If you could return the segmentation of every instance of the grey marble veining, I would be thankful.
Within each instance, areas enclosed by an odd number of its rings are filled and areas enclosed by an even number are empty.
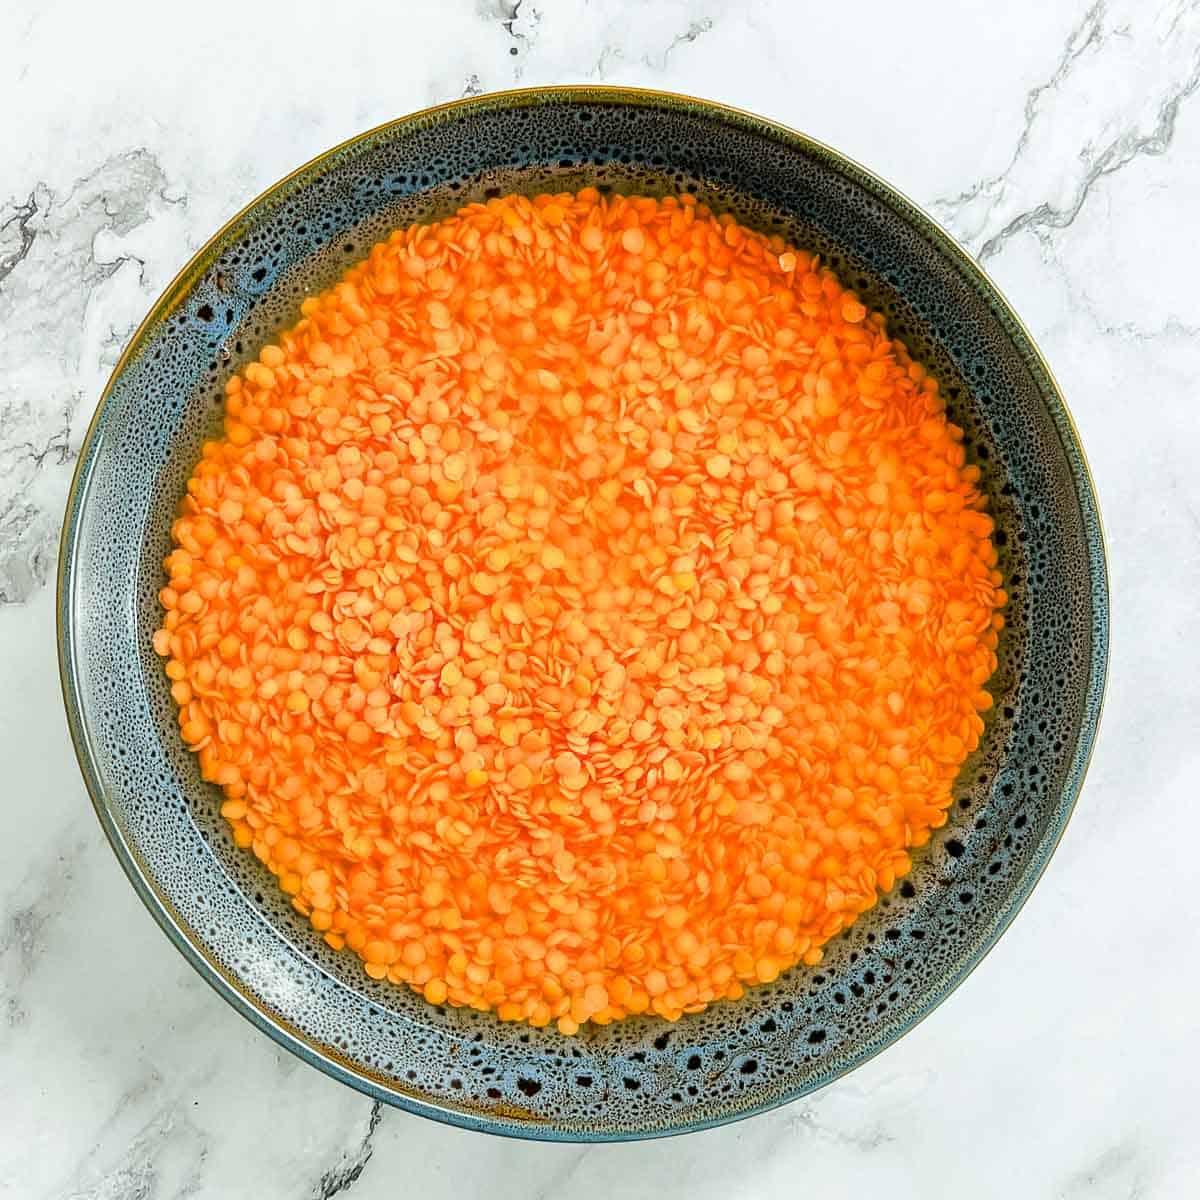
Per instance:
[[[169,195],[166,177],[152,154],[142,147],[108,158],[60,193],[39,180],[32,183],[25,199],[13,197],[0,213],[0,327],[5,332],[0,344],[0,603],[21,603],[45,584],[53,565],[64,494],[55,484],[68,473],[80,435],[94,400],[93,389],[115,362],[134,325],[109,299],[131,293],[133,313],[148,291],[145,262],[127,240],[135,230],[156,218],[162,205],[182,205],[186,200]]]
[[[1099,181],[1143,155],[1164,155],[1173,140],[1180,107],[1200,85],[1200,4],[1180,0],[1158,7],[1133,2],[1113,3],[1097,0],[1071,31],[1052,74],[1026,93],[1022,127],[1007,163],[999,173],[978,180],[954,197],[935,200],[932,210],[982,262],[994,257],[1012,236],[1026,232],[1045,238],[1073,223]],[[1147,82],[1147,91],[1131,92],[1135,80]]]
[[[1200,937],[1186,913],[1197,870],[1200,692],[1200,482],[1198,240],[1192,232],[1200,189],[1200,1],[1136,0],[834,6],[786,0],[414,0],[331,15],[324,6],[216,2],[201,10],[132,4],[126,10],[14,0],[4,21],[0,171],[0,724],[8,821],[0,858],[0,1197],[41,1200],[439,1196],[856,1197],[870,1189],[903,1200],[954,1195],[1065,1200],[1188,1200],[1200,1188],[1194,1004]],[[89,810],[59,712],[51,592],[60,518],[76,452],[107,374],[154,297],[217,225],[274,179],[336,141],[406,110],[495,88],[590,80],[657,87],[727,100],[799,127],[868,164],[929,208],[988,267],[1032,329],[1061,381],[1092,462],[1108,531],[1115,611],[1110,694],[1094,767],[1062,849],[1012,930],[954,997],[896,1046],[840,1083],[772,1114],[681,1141],[594,1147],[527,1145],[463,1133],[378,1107],[290,1058],[224,1007],[170,948],[123,879]]]

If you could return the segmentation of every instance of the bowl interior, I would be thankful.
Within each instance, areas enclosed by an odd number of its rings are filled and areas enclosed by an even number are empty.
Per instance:
[[[1069,419],[1035,350],[990,285],[914,207],[833,152],[754,118],[681,99],[592,88],[483,97],[394,123],[333,151],[263,196],[206,247],[155,309],[119,367],[85,445],[67,516],[60,595],[64,683],[73,734],[96,806],[126,869],[156,916],[200,971],[256,1024],[323,1069],[383,1099],[457,1123],[525,1136],[603,1138],[655,1135],[730,1120],[815,1089],[894,1040],[934,1006],[977,962],[1027,895],[1057,841],[1076,796],[1098,717],[1106,651],[1107,589],[1095,501]],[[985,740],[961,773],[949,824],[917,856],[913,875],[827,948],[826,961],[674,1024],[635,1018],[570,1039],[463,1010],[433,1008],[409,990],[365,978],[353,956],[333,953],[289,904],[257,860],[233,846],[211,787],[182,746],[160,662],[151,649],[170,523],[203,439],[219,428],[224,380],[297,316],[302,298],[326,286],[394,226],[442,217],[466,202],[506,192],[574,189],[587,185],[629,193],[691,192],[749,225],[821,252],[847,283],[889,314],[892,329],[937,376],[989,494],[1010,600]]]

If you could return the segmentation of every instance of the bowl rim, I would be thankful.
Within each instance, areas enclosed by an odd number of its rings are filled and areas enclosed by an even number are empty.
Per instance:
[[[1110,586],[1106,537],[1095,483],[1072,413],[1050,366],[1032,334],[986,269],[933,217],[899,189],[851,157],[790,126],[728,104],[658,89],[596,84],[566,84],[495,91],[430,106],[371,127],[315,155],[252,198],[203,243],[168,284],[128,340],[103,389],[82,441],[65,506],[56,574],[56,630],[59,673],[71,741],[93,808],[122,869],[156,922],[199,975],[242,1016],[284,1048],[331,1077],[380,1102],[454,1126],[515,1138],[583,1143],[638,1140],[679,1135],[725,1125],[778,1108],[844,1077],[909,1033],[945,1001],[981,963],[1024,906],[1060,844],[1084,784],[1099,731],[1108,684],[1110,649]],[[819,155],[866,183],[968,278],[973,278],[1021,351],[1028,367],[1041,375],[1040,388],[1064,444],[1081,515],[1094,520],[1098,561],[1092,561],[1092,641],[1085,704],[1095,715],[1082,723],[1057,805],[1058,815],[1026,871],[1026,877],[999,909],[980,945],[927,996],[919,1009],[884,1043],[858,1051],[836,1074],[787,1091],[747,1108],[662,1129],[568,1130],[537,1118],[486,1114],[391,1089],[338,1061],[272,1015],[189,934],[108,809],[76,684],[74,624],[71,608],[75,582],[74,559],[80,528],[80,504],[95,461],[92,451],[118,379],[141,350],[143,341],[182,301],[189,290],[255,212],[301,178],[364,142],[463,113],[532,106],[549,102],[598,103],[701,113],[806,153]]]

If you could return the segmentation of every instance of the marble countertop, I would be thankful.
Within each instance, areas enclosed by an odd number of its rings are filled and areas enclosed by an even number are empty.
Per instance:
[[[8,0],[2,25],[0,231],[0,752],[5,770],[6,835],[0,840],[0,1197],[89,1200],[447,1197],[846,1197],[855,1196],[1183,1200],[1200,1190],[1196,1024],[1200,940],[1189,907],[1200,839],[1200,639],[1195,640],[1200,574],[1199,302],[1192,272],[1200,267],[1200,3],[1175,0],[981,0],[845,5],[796,0],[422,0],[351,4],[76,5],[65,0]],[[931,210],[987,267],[1030,325],[1060,378],[1091,459],[1107,524],[1115,609],[1108,709],[1088,784],[1062,847],[1022,915],[979,969],[926,1023],[849,1078],[772,1114],[686,1139],[618,1146],[542,1146],[477,1136],[377,1106],[288,1056],[225,1006],[169,945],[128,886],[91,813],[65,731],[56,668],[52,580],[60,519],[77,449],[106,376],[146,308],[201,242],[236,209],[292,167],[360,129],[441,100],[508,86],[575,81],[639,84],[718,98],[794,125],[864,161]]]

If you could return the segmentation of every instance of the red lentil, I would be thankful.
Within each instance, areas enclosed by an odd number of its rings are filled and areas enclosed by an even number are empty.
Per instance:
[[[818,257],[720,218],[690,197],[603,197],[590,188],[573,195],[508,197],[468,206],[449,220],[396,231],[326,293],[304,301],[301,321],[228,383],[224,437],[205,445],[174,527],[155,649],[166,658],[183,738],[224,793],[223,816],[331,945],[358,953],[368,974],[417,988],[430,1002],[471,1006],[566,1032],[648,1010],[672,1020],[821,956],[821,948],[911,868],[909,852],[945,821],[954,776],[981,734],[1005,598],[982,496],[934,381]]]

